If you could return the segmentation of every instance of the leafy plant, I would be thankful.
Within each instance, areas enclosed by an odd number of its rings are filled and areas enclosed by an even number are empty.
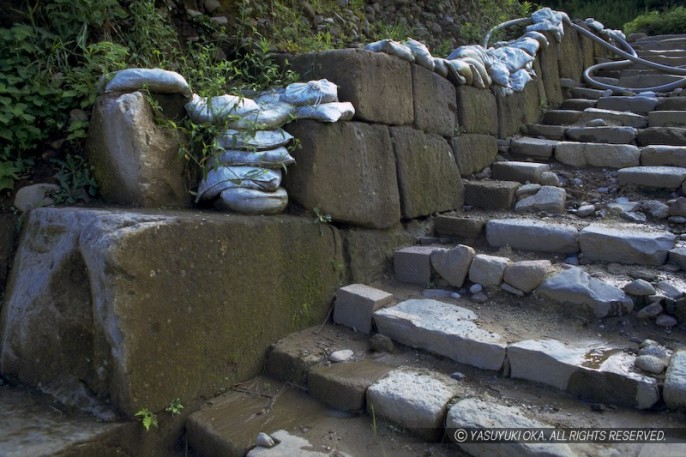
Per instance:
[[[169,412],[173,415],[179,415],[183,409],[184,407],[179,398],[175,398],[165,409],[165,411]]]
[[[91,173],[91,169],[88,165],[83,157],[71,154],[66,156],[65,160],[55,159],[51,161],[58,166],[58,170],[54,177],[56,178],[61,189],[55,194],[54,199],[57,204],[63,204],[70,205],[82,202],[87,202],[97,194],[97,184]]]
[[[642,32],[650,35],[667,34],[681,34],[686,33],[686,7],[677,7],[663,12],[653,11],[640,15],[631,21],[625,24],[623,28],[625,33]]]
[[[317,224],[322,224],[331,223],[332,221],[332,216],[329,214],[323,214],[320,210],[319,208],[313,208],[313,213],[314,211],[316,218],[315,216],[314,223]]]
[[[142,424],[146,431],[149,431],[151,427],[158,428],[158,420],[156,414],[151,412],[146,406],[135,413],[134,416],[139,418]]]

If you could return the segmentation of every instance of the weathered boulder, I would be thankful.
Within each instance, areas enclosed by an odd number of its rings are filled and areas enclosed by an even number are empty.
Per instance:
[[[585,306],[591,310],[596,317],[619,316],[626,314],[633,309],[633,301],[620,289],[591,276],[580,268],[573,267],[548,277],[536,290],[538,294],[560,303]]]
[[[308,218],[277,216],[267,218],[191,212],[133,212],[110,210],[41,208],[32,211],[27,218],[0,318],[0,371],[32,386],[73,379],[126,415],[131,415],[144,406],[158,412],[176,397],[186,404],[201,396],[210,396],[228,384],[256,375],[262,369],[265,352],[271,343],[284,335],[324,319],[342,275],[332,268],[332,262],[344,262],[339,239],[334,228],[317,226]]]
[[[472,247],[464,245],[459,245],[451,249],[436,249],[431,254],[431,264],[435,271],[452,286],[461,288],[463,284],[475,255],[475,251]]]
[[[88,159],[93,167],[93,174],[98,183],[101,194],[106,201],[141,207],[190,207],[190,200],[183,177],[184,163],[178,156],[179,144],[172,134],[156,125],[153,112],[143,92],[124,93],[98,97],[94,108],[86,145]]]
[[[522,261],[511,263],[506,267],[503,278],[505,282],[524,292],[530,292],[539,286],[551,269],[551,262],[548,260],[533,260],[529,261]]]
[[[309,209],[317,208],[324,214],[330,214],[334,220],[371,228],[390,228],[400,221],[400,205],[395,164],[390,135],[386,126],[352,122],[325,124],[313,121],[298,121],[287,126],[286,130],[301,141],[301,148],[293,153],[298,165],[290,168],[282,183],[292,200]]]
[[[484,254],[480,254],[475,256],[469,269],[469,279],[473,282],[485,286],[496,286],[500,284],[505,270],[511,261],[507,257],[493,256]]]
[[[438,212],[443,212],[460,208],[463,204],[464,192],[460,171],[453,157],[452,151],[446,140],[436,134],[426,134],[420,130],[416,130],[408,127],[389,127],[395,154],[402,216],[409,219],[425,216]]]

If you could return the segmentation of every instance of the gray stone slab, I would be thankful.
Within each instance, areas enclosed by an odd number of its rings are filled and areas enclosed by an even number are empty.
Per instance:
[[[510,209],[514,201],[515,192],[521,184],[517,182],[507,181],[478,181],[464,180],[465,204],[476,207],[486,209]]]
[[[505,270],[511,262],[509,258],[483,254],[479,254],[474,257],[469,270],[469,279],[474,283],[484,286],[498,286],[502,281]]]
[[[555,149],[555,158],[559,161],[567,165],[579,167],[591,166],[605,168],[620,168],[638,166],[640,162],[640,149],[634,145],[622,144],[559,142]]]
[[[631,185],[645,187],[670,189],[674,190],[680,187],[686,178],[686,168],[665,166],[631,166],[633,167],[624,168],[618,171],[618,182],[620,186],[626,186]]]
[[[593,99],[599,99],[604,96],[605,91],[603,90],[584,87],[576,87],[571,90],[573,96],[578,98]]]
[[[459,394],[459,384],[454,380],[440,373],[408,367],[401,367],[392,371],[385,377],[371,385],[367,390],[367,409],[369,414],[386,418],[399,425],[425,438],[432,440],[438,439],[442,435],[443,425],[446,415],[448,402]]]
[[[686,168],[686,146],[654,145],[656,146],[645,146],[641,148],[641,165],[646,166],[667,166],[682,167]]]
[[[597,103],[597,108],[618,111],[628,111],[639,114],[644,114],[654,110],[658,103],[657,97],[635,96],[613,96],[609,97],[601,97]]]
[[[566,99],[560,107],[560,109],[567,110],[578,111],[582,111],[588,108],[596,107],[597,101],[593,99],[573,98],[571,99]]]
[[[637,139],[637,143],[644,146],[651,145],[663,145],[686,146],[686,128],[678,127],[651,127],[640,130]]]
[[[560,303],[585,306],[593,312],[597,317],[619,316],[629,313],[633,308],[633,302],[622,290],[598,279],[592,277],[578,267],[573,267],[548,277],[536,290],[541,295]]]
[[[628,112],[624,112],[612,110],[607,110],[596,108],[590,108],[585,110],[578,118],[578,122],[584,125],[590,121],[596,119],[602,119],[612,125],[620,125],[638,128],[646,128],[648,122],[646,117],[641,115]]]
[[[512,378],[525,379],[546,384],[571,393],[589,401],[600,401],[607,403],[644,409],[652,407],[660,398],[657,382],[654,378],[632,372],[635,355],[624,352],[619,348],[609,347],[597,342],[577,343],[563,343],[556,340],[546,340],[528,340],[513,344],[508,347],[508,356]]]
[[[468,133],[453,137],[450,141],[451,147],[460,172],[463,177],[479,172],[490,165],[495,159],[498,152],[498,146],[496,138],[492,135],[480,134],[470,134]]]
[[[686,96],[682,96],[668,97],[659,97],[659,101],[658,105],[656,109],[662,111],[686,111]]]
[[[539,159],[547,159],[551,157],[558,142],[553,140],[541,139],[535,138],[523,137],[519,138],[513,139],[511,143],[510,150],[513,154],[522,155]]]
[[[429,299],[411,299],[392,307],[383,309],[374,313],[374,321],[381,333],[400,343],[447,357],[459,363],[464,363],[479,368],[494,370],[500,369],[504,360],[506,343],[503,337],[494,332],[483,329],[475,322],[477,315],[469,309]]]
[[[347,326],[357,331],[368,334],[371,330],[371,325],[372,313],[381,307],[390,304],[393,299],[392,295],[384,291],[362,284],[352,284],[341,288],[337,291],[334,306],[334,310],[333,319],[335,323]]]
[[[465,238],[475,238],[480,236],[483,231],[486,221],[485,219],[478,217],[473,217],[462,215],[445,214],[436,216],[434,229],[437,235],[442,236],[455,236]]]
[[[683,78],[675,75],[661,74],[655,74],[651,75],[622,76],[617,84],[623,87],[629,88],[629,90],[636,89],[642,89],[667,84],[678,81]]]
[[[477,398],[466,398],[453,405],[448,412],[446,426],[450,432],[459,429],[476,430],[528,428],[532,429],[553,428],[552,424],[546,424],[536,419],[530,418],[525,410],[511,406],[507,406],[495,403],[491,401],[486,402]],[[502,443],[491,443],[483,442],[467,443],[457,440],[454,433],[448,433],[450,439],[457,443],[462,450],[475,457],[509,457],[513,456],[572,457],[576,455],[567,444],[557,443],[526,443],[522,442]]]
[[[430,258],[431,254],[437,247],[423,246],[413,246],[397,250],[394,255],[394,268],[395,276],[399,281],[422,285],[426,285],[431,280],[431,263]]]
[[[555,252],[567,254],[579,252],[578,232],[575,226],[558,224],[529,219],[497,219],[488,221],[486,228],[486,237],[489,244],[494,247],[508,246],[517,249],[546,252]]]
[[[548,164],[528,162],[506,161],[492,163],[491,167],[493,179],[508,181],[516,181],[522,183],[538,183],[542,172],[551,170]]]
[[[648,114],[648,123],[649,127],[686,127],[686,111],[655,111]]]
[[[367,388],[375,382],[385,376],[392,368],[386,365],[376,363],[366,360],[317,366],[311,369],[308,374],[308,386],[309,394],[314,398],[334,408],[344,411],[359,411],[365,409],[365,396]]]
[[[686,409],[686,351],[680,350],[674,353],[670,360],[666,375],[663,394],[665,402],[670,409]]]
[[[632,127],[620,126],[609,126],[607,127],[571,127],[566,130],[565,134],[568,139],[575,141],[591,143],[629,144],[634,142],[638,134],[638,130]]]
[[[509,264],[506,268],[504,273],[503,280],[514,287],[526,293],[530,292],[540,285],[552,268],[550,260],[532,260],[530,261],[520,261]]]
[[[487,134],[493,136],[497,135],[498,131],[498,121],[496,101],[495,97],[490,90],[484,90],[469,86],[463,85],[456,88],[458,118],[458,122],[461,128],[467,133]]]
[[[668,260],[669,262],[678,266],[683,270],[686,270],[686,247],[678,247],[669,251]]]
[[[673,248],[676,238],[674,234],[664,231],[646,231],[629,224],[608,225],[592,224],[581,230],[579,236],[581,250],[585,258],[593,261],[612,262],[627,264],[660,265],[665,264],[669,250]]]
[[[561,110],[549,110],[544,113],[543,118],[543,123],[551,125],[572,125],[577,123],[582,115],[583,112],[579,111]]]
[[[526,125],[526,133],[529,137],[542,138],[553,140],[563,140],[565,136],[565,132],[568,126],[560,125],[532,124]]]
[[[566,196],[566,191],[561,188],[553,186],[542,186],[535,194],[521,199],[515,204],[514,211],[518,213],[548,212],[554,214],[560,214],[565,212]]]

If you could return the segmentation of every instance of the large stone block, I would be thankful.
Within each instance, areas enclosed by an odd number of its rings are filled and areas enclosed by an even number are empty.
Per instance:
[[[494,136],[498,134],[498,115],[496,101],[495,97],[491,91],[480,89],[470,86],[463,85],[457,87],[456,91],[457,97],[457,104],[458,122],[461,128],[467,133],[477,133],[488,134]]]
[[[674,127],[650,127],[639,131],[637,143],[644,146],[649,145],[663,145],[686,146],[686,128]]]
[[[523,91],[514,93],[507,96],[497,95],[496,98],[498,113],[498,138],[507,138],[518,133],[523,126],[537,122],[541,115],[541,106],[546,100],[543,94],[539,94],[538,88],[535,82],[529,82],[526,86]]]
[[[414,238],[412,234],[400,228],[394,228],[386,230],[377,230],[357,228],[347,228],[338,230],[342,237],[344,252],[348,261],[347,283],[369,283],[387,274],[393,274],[393,254],[400,247],[412,244]]]
[[[453,136],[457,125],[457,114],[455,86],[447,79],[419,65],[412,65],[412,77],[414,104],[415,127],[426,132],[435,133],[448,137]]]
[[[536,55],[541,71],[540,77],[543,81],[543,85],[545,89],[545,95],[549,108],[554,108],[558,106],[562,103],[563,99],[562,89],[560,85],[558,54],[559,45],[551,33],[545,33],[549,43],[549,47],[542,47]]]
[[[558,58],[559,74],[560,78],[569,78],[578,81],[582,79],[583,69],[583,52],[578,32],[566,24],[564,25],[564,34],[558,48]]]
[[[425,285],[430,281],[432,269],[431,266],[431,253],[438,248],[427,246],[412,246],[396,251],[394,255],[394,270],[396,278],[400,281],[416,284]]]
[[[479,172],[490,165],[495,159],[498,152],[497,141],[494,136],[482,134],[463,134],[452,138],[450,142],[461,176],[465,177],[473,174]]]
[[[452,151],[446,140],[436,134],[425,134],[421,131],[405,127],[390,127],[390,131],[395,153],[402,216],[409,219],[426,216],[436,212],[441,212],[458,209],[462,206],[464,191],[459,169],[453,157]]]
[[[435,231],[438,236],[455,236],[463,238],[477,238],[481,235],[487,219],[480,217],[471,217],[468,215],[446,214],[444,215],[438,215],[435,219]]]
[[[511,209],[514,199],[516,191],[520,186],[520,183],[511,181],[473,181],[465,180],[465,204],[476,207],[486,209]]]
[[[339,289],[336,296],[333,319],[335,323],[347,326],[357,331],[368,334],[371,330],[372,314],[377,309],[392,302],[393,296],[387,292],[362,284],[352,284]]]
[[[345,49],[293,56],[288,60],[292,68],[306,81],[325,78],[337,84],[339,100],[351,102],[355,108],[355,119],[392,125],[408,125],[414,122],[414,104],[411,64],[399,58],[382,53],[376,53],[363,50]]]
[[[686,351],[679,349],[671,358],[666,375],[663,394],[665,402],[670,409],[686,409]]]
[[[190,201],[183,175],[184,171],[184,163],[179,157],[179,143],[170,132],[159,127],[155,123],[154,114],[144,94],[140,92],[106,95],[98,98],[94,108],[86,146],[89,161],[93,168],[93,173],[105,201],[141,207],[190,207]]]
[[[560,162],[575,167],[584,167],[589,166],[607,168],[619,168],[639,166],[640,158],[641,153],[639,148],[633,145],[627,144],[581,143],[572,142],[560,142],[556,145],[554,154],[556,159]]]
[[[330,214],[334,220],[371,228],[389,228],[400,221],[400,206],[395,163],[388,127],[354,122],[341,122],[333,124],[324,124],[313,121],[299,121],[287,126],[287,130],[301,142],[301,148],[293,153],[298,164],[289,168],[282,185],[287,189],[291,199],[307,209],[318,208],[321,213]]]
[[[308,387],[310,395],[316,399],[330,406],[343,411],[358,411],[365,408],[365,395],[368,387],[389,373],[392,368],[386,365],[379,364],[364,360],[364,361],[318,366],[313,368],[308,374]]]
[[[578,231],[574,226],[544,222],[530,219],[497,219],[489,221],[486,225],[486,235],[488,243],[494,247],[510,246],[515,249],[549,252],[556,252],[568,254],[578,252],[579,248],[578,239]]]
[[[177,396],[185,404],[261,372],[266,350],[272,342],[288,333],[324,320],[341,277],[331,262],[343,263],[342,249],[335,228],[313,225],[311,218],[276,216],[267,218],[196,212],[131,212],[111,210],[41,208],[33,210],[26,220],[0,319],[0,371],[32,387],[52,383],[71,383],[91,392],[128,416],[145,406],[158,412]]]

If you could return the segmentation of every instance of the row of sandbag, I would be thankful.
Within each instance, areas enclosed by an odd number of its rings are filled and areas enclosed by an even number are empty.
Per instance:
[[[425,45],[411,38],[402,43],[387,39],[368,44],[365,49],[375,52],[383,52],[417,64],[437,73],[458,85],[468,85],[483,89],[493,86],[494,90],[505,95],[523,90],[527,83],[536,76],[533,70],[533,64],[536,54],[541,47],[547,47],[549,43],[546,37],[541,32],[550,30],[559,42],[563,33],[563,21],[568,20],[567,14],[546,8],[542,8],[531,15],[532,24],[526,28],[526,33],[518,39],[507,42],[499,42],[493,47],[487,49],[480,45],[463,46],[452,51],[447,58],[433,57]]]
[[[326,80],[305,83],[294,83],[285,88],[260,94],[253,99],[232,95],[225,95],[208,99],[194,95],[192,100],[185,106],[189,115],[195,122],[220,124],[227,125],[228,129],[216,139],[217,154],[211,159],[207,172],[199,185],[196,201],[213,202],[217,209],[250,214],[277,214],[284,210],[288,201],[287,191],[281,187],[282,171],[295,161],[286,147],[293,137],[281,129],[282,125],[295,119],[311,119],[323,122],[334,122],[352,119],[355,110],[350,102],[338,102],[337,86]]]

